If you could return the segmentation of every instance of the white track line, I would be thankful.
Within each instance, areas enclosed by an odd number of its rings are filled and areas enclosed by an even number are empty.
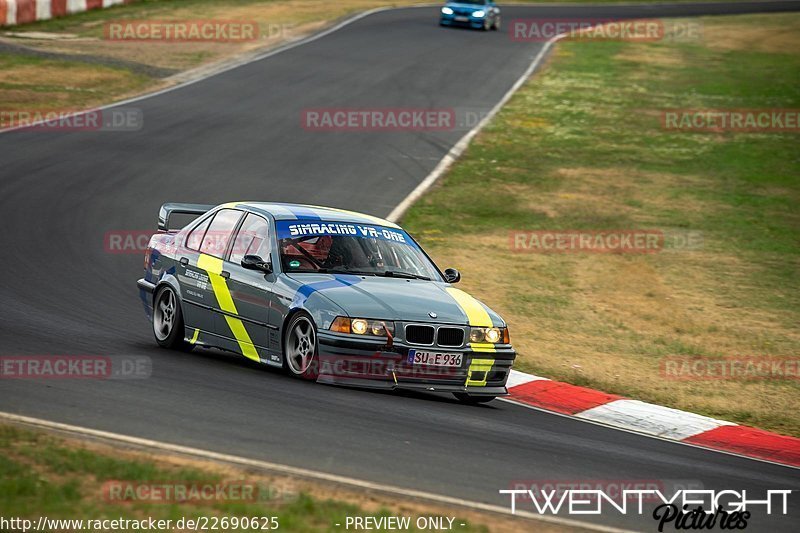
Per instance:
[[[426,178],[394,208],[386,218],[390,221],[396,223],[411,206],[440,179],[453,163],[461,156],[477,133],[481,131],[492,119],[515,93],[528,79],[538,67],[552,46],[559,40],[564,38],[567,34],[560,34],[548,40],[541,49],[524,73],[504,95],[501,99],[480,122],[462,137],[449,151]]]
[[[339,484],[362,490],[366,490],[432,502],[439,504],[464,508],[472,510],[541,521],[553,524],[587,530],[611,533],[627,533],[627,530],[587,523],[565,518],[519,511],[512,515],[510,508],[466,500],[378,483],[307,469],[252,459],[179,445],[71,425],[4,412],[0,412],[0,419],[18,424],[121,444],[165,452],[179,454],[281,474]]]

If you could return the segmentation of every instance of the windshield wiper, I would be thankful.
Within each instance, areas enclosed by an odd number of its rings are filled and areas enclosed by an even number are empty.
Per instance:
[[[386,270],[381,275],[388,277],[394,277],[408,279],[418,279],[423,280],[430,281],[430,278],[423,276],[407,272]]]
[[[375,276],[380,274],[379,273],[373,272],[364,271],[352,270],[346,267],[340,266],[336,266],[338,267],[322,268],[315,272],[324,273],[331,273],[348,274],[361,276],[362,275],[366,276],[369,275]]]

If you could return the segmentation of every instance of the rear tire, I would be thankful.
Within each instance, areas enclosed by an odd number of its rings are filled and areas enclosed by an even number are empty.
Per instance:
[[[305,313],[298,313],[291,318],[285,329],[283,347],[284,367],[291,376],[303,379],[315,380],[319,373],[318,341],[316,327],[312,318]]]
[[[497,396],[477,396],[458,392],[460,393],[453,393],[457,400],[463,403],[468,404],[475,405],[480,404],[487,403],[495,399]]]
[[[189,351],[194,347],[183,339],[185,332],[180,301],[174,289],[168,285],[165,285],[158,290],[154,299],[153,312],[153,330],[156,341],[162,348]]]

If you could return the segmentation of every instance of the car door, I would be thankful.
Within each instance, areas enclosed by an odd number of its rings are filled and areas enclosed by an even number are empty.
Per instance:
[[[202,309],[206,314],[200,329],[214,337],[200,340],[205,343],[228,349],[225,340],[232,337],[249,341],[241,331],[240,321],[236,319],[237,311],[232,299],[228,284],[229,272],[224,269],[224,260],[233,239],[233,233],[244,213],[239,209],[223,208],[215,212],[206,230],[199,248],[199,253],[194,266],[207,287]],[[252,346],[243,346],[240,352],[254,359],[258,358]],[[186,245],[195,244],[190,234]]]
[[[215,216],[215,212],[199,219],[188,231],[176,255],[176,274],[181,287],[181,296],[184,304],[182,308],[185,326],[189,329],[190,338],[198,339],[193,333],[200,330],[210,333],[214,332],[214,322],[215,314],[213,310],[215,299],[208,273],[199,267],[200,249],[203,243],[210,224]]]
[[[267,261],[271,261],[271,234],[269,221],[262,216],[248,212],[238,227],[223,268],[230,274],[227,280],[231,296],[241,323],[240,330],[242,337],[247,337],[262,361],[277,365],[281,364],[278,328],[270,323],[270,311],[275,274],[243,268],[241,262],[245,255],[256,255]],[[242,339],[234,337],[233,339],[242,349]]]

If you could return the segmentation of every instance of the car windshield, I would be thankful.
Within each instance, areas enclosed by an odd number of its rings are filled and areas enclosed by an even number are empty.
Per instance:
[[[276,222],[283,271],[287,273],[342,273],[432,280],[441,281],[441,277],[436,268],[413,240],[403,230],[381,226],[329,221],[293,220]]]
[[[453,0],[449,2],[446,3],[470,4],[473,5],[486,5],[488,1],[489,0]]]

